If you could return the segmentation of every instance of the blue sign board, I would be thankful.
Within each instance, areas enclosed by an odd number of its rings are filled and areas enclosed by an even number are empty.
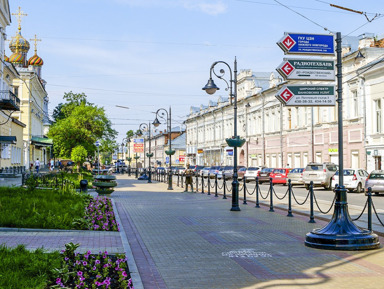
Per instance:
[[[334,35],[330,34],[314,34],[292,33],[285,33],[284,37],[277,43],[280,48],[287,54],[315,54],[330,55],[334,55],[335,51],[335,46]]]
[[[168,165],[169,161],[169,156],[167,156],[166,158],[166,162]]]

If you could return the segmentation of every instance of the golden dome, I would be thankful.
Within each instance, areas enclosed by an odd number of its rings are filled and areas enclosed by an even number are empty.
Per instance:
[[[18,52],[28,53],[30,46],[29,42],[21,35],[20,30],[16,35],[16,36],[11,39],[9,46],[10,50],[15,53]]]

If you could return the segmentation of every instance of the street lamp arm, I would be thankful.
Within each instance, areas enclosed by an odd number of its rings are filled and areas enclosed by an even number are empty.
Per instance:
[[[156,117],[159,117],[164,120],[167,121],[169,117],[168,111],[163,108],[161,108],[157,110],[156,113]]]
[[[227,86],[227,88],[226,90],[230,89],[231,84],[233,83],[232,74],[232,70],[229,64],[223,61],[217,61],[213,63],[210,69],[210,76],[212,79],[212,73],[217,77],[220,79],[221,79],[226,82]],[[224,79],[225,71],[224,69],[220,69],[219,73],[218,74],[215,70],[215,66],[218,64],[222,64],[226,65],[229,71],[230,79],[230,85],[226,79]]]

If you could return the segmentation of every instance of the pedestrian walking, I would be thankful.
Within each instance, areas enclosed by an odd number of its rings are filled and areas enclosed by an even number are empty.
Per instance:
[[[52,158],[50,161],[50,171],[53,171],[54,169],[54,161]]]
[[[192,179],[193,173],[191,169],[190,170],[190,166],[191,165],[187,164],[187,167],[185,171],[185,191],[183,192],[188,192],[188,188],[189,184],[191,187],[192,193],[193,191],[193,177]]]
[[[37,158],[35,162],[35,165],[36,173],[39,173],[40,163],[39,158]]]

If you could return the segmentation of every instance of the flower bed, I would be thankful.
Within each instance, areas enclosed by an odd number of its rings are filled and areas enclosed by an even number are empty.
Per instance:
[[[107,231],[119,231],[119,224],[117,224],[113,210],[112,203],[110,199],[106,197],[97,197],[90,200],[89,204],[85,210],[85,215],[84,219],[86,219],[90,223],[89,228],[90,230]]]
[[[132,281],[127,267],[125,255],[120,255],[112,256],[105,252],[100,252],[97,255],[93,254],[89,251],[85,254],[80,254],[75,251],[79,245],[77,244],[70,243],[66,245],[66,249],[62,251],[63,267],[56,270],[57,276],[55,282],[55,284],[63,288],[126,288],[133,289]]]

